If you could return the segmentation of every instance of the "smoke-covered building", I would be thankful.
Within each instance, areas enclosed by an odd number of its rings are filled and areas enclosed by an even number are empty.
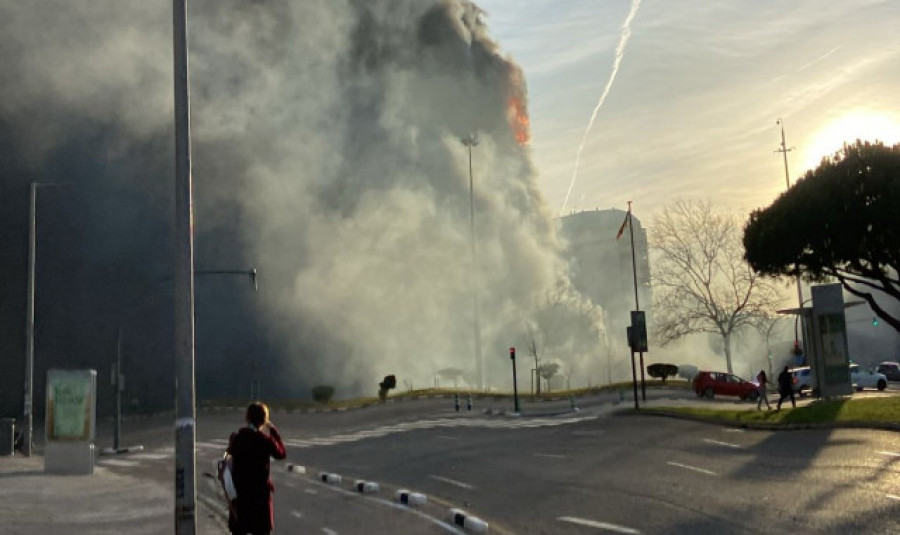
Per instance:
[[[561,234],[567,242],[566,255],[569,261],[569,273],[574,286],[604,310],[604,321],[611,340],[616,345],[618,340],[624,345],[626,338],[626,328],[630,323],[630,311],[635,310],[635,271],[637,280],[637,292],[640,308],[647,311],[649,320],[651,304],[647,235],[638,218],[632,216],[633,226],[635,270],[632,261],[631,234],[627,225],[623,226],[628,212],[616,209],[598,210],[575,213],[561,218]]]

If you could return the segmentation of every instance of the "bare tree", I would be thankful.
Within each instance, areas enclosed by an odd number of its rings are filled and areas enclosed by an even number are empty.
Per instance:
[[[536,329],[527,320],[524,324],[525,326],[527,350],[534,360],[534,373],[536,374],[539,369],[540,371],[540,360],[536,337]],[[541,384],[540,379],[538,376],[535,380],[536,384],[536,396],[540,396],[541,392]]]
[[[538,382],[540,382],[540,377],[547,381],[548,389],[548,393],[550,390],[550,385],[549,381],[558,374],[559,370],[561,366],[558,362],[548,362],[540,365],[538,369],[538,376],[539,374]]]
[[[775,288],[752,270],[744,259],[741,229],[734,214],[714,210],[709,201],[696,200],[679,200],[665,207],[661,215],[656,217],[651,232],[651,245],[660,256],[653,261],[651,281],[654,291],[654,334],[660,344],[665,345],[694,333],[715,333],[722,337],[728,373],[733,373],[731,346],[733,336],[743,329],[754,326],[759,318],[767,314],[777,306],[779,299]]]

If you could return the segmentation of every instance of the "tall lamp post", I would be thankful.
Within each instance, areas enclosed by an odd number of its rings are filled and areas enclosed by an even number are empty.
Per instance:
[[[194,308],[193,253],[193,230],[188,59],[187,26],[187,0],[173,0],[173,58],[174,80],[175,170],[175,218],[174,313],[176,389],[175,420],[175,529],[176,535],[194,535],[197,529],[196,516],[196,468],[195,445],[196,437]]]
[[[782,153],[783,157],[786,185],[786,190],[790,189],[789,169],[788,164],[787,153],[793,149],[793,147],[789,148],[786,145],[784,128],[783,123],[783,119],[779,117],[776,121],[776,124],[780,126],[781,140],[780,148],[773,151]],[[797,287],[798,305],[801,315],[804,302],[801,280],[800,276],[798,272],[795,278]],[[799,345],[798,337],[795,329],[795,345]],[[804,342],[806,338],[805,323],[803,326]]]
[[[34,352],[34,311],[36,267],[36,222],[37,192],[40,187],[64,185],[69,185],[63,182],[31,182],[30,186],[29,207],[29,228],[28,271],[26,315],[26,360],[24,394],[24,422],[22,451],[23,455],[28,456],[32,455],[33,445],[33,392]]]
[[[469,188],[470,212],[470,246],[472,273],[471,277],[473,305],[473,323],[476,371],[479,389],[484,390],[485,388],[479,313],[478,284],[476,257],[473,178],[472,163],[472,148],[478,145],[479,141],[476,134],[470,134],[460,140],[468,148]]]

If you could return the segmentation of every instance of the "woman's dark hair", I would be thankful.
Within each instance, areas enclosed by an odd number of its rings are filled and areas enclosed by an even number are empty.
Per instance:
[[[269,411],[267,406],[261,402],[253,402],[247,407],[246,416],[246,421],[253,426],[258,428],[268,421]]]

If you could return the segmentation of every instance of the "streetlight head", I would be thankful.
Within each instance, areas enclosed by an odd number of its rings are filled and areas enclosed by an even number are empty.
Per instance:
[[[253,285],[254,291],[258,291],[257,272],[256,268],[254,268],[249,271],[250,281],[252,285]]]

